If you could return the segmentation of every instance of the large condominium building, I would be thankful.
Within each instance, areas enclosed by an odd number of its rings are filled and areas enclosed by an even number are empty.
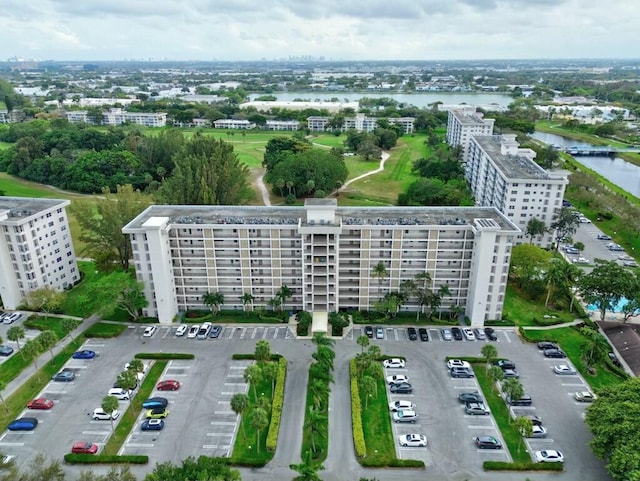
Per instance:
[[[102,125],[120,125],[127,122],[149,127],[164,127],[166,124],[167,114],[162,112],[156,113],[134,112],[127,112],[119,108],[114,108],[102,113]],[[94,122],[86,110],[75,110],[66,112],[67,121],[74,123],[79,122],[90,123]]]
[[[514,134],[500,136],[475,136],[471,138],[465,170],[466,177],[474,196],[477,205],[496,207],[524,232],[530,219],[535,217],[543,221],[549,229],[554,217],[561,207],[565,189],[568,181],[565,171],[553,172],[547,171],[534,162],[535,152],[529,149],[520,149]],[[543,247],[551,247],[553,242],[552,232],[533,240]],[[523,242],[524,233],[516,237],[516,243]]]
[[[448,117],[447,134],[447,144],[453,147],[461,146],[463,153],[463,162],[467,162],[470,142],[473,136],[484,136],[493,134],[494,119],[484,119],[482,113],[477,113],[474,106],[469,108],[455,109],[449,111]]]
[[[513,237],[519,234],[518,228],[494,207],[337,207],[335,199],[308,199],[303,207],[171,206],[152,205],[122,229],[131,239],[137,278],[145,284],[145,294],[149,302],[146,315],[157,316],[161,322],[170,322],[178,312],[203,307],[202,294],[218,291],[224,295],[224,309],[243,309],[242,297],[246,292],[253,296],[255,306],[266,307],[284,284],[294,292],[285,307],[324,314],[340,310],[369,309],[387,293],[399,290],[403,280],[415,280],[418,274],[428,273],[432,277],[428,287],[436,291],[445,286],[449,289],[442,302],[443,311],[455,305],[461,308],[476,326],[501,316]],[[420,308],[413,297],[401,309],[414,311]],[[381,263],[386,274],[376,278],[374,268]]]
[[[345,117],[341,129],[343,131],[354,129],[359,132],[371,132],[375,130],[380,119],[375,117],[367,117],[363,114],[356,114],[356,117]],[[329,122],[329,117],[317,116],[311,116],[307,118],[307,126],[310,131],[315,132],[323,132],[327,130]],[[384,118],[391,124],[395,124],[400,125],[403,129],[404,134],[410,134],[414,132],[414,125],[415,119],[412,117],[404,117],[400,118]]]
[[[0,293],[5,308],[14,309],[18,306],[29,291],[46,286],[61,290],[72,285],[80,280],[65,208],[70,202],[65,200],[0,197],[0,224],[2,231],[0,238]]]
[[[235,129],[246,130],[255,128],[256,124],[249,121],[245,119],[221,119],[213,121],[214,128],[219,129]]]

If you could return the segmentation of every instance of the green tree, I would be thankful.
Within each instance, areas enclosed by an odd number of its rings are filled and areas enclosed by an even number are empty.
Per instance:
[[[128,364],[128,365],[127,369],[137,374],[138,373],[143,373],[145,369],[145,367],[143,361],[137,358],[133,358]]]
[[[37,339],[28,340],[24,345],[20,352],[27,359],[32,359],[35,367],[37,379],[40,380],[38,362],[38,357],[42,352],[43,348],[41,343],[39,342],[39,338],[35,338]]]
[[[270,343],[265,340],[259,340],[256,344],[254,355],[256,360],[260,365],[267,361],[271,360],[271,352]]]
[[[41,345],[43,350],[49,350],[52,360],[54,355],[53,352],[53,348],[58,343],[58,339],[54,331],[50,330],[46,330],[41,332],[41,333],[38,337],[38,341]]]
[[[263,377],[262,371],[259,365],[253,364],[246,367],[243,376],[246,383],[252,385],[253,390],[254,394],[254,398],[257,398],[257,384],[259,384]]]
[[[133,370],[128,369],[121,372],[117,377],[117,383],[120,388],[127,390],[133,390],[137,385],[138,380],[136,374]]]
[[[611,350],[609,343],[606,338],[595,329],[590,327],[584,327],[579,330],[584,337],[582,352],[582,357],[587,367],[591,367],[596,363],[606,357],[607,353]]]
[[[556,234],[556,249],[557,251],[561,239],[570,237],[574,235],[580,223],[579,219],[574,215],[575,211],[569,208],[562,207],[551,224],[551,229],[555,230]]]
[[[314,334],[312,338],[312,343],[317,347],[322,346],[333,347],[335,343],[334,339],[329,338],[323,333],[314,333]]]
[[[365,398],[365,409],[368,409],[368,400],[370,396],[377,395],[377,382],[372,376],[364,375],[360,381],[360,390],[362,394]]]
[[[54,288],[50,286],[44,286],[28,292],[23,301],[29,310],[36,311],[40,311],[46,314],[52,311],[59,309],[64,299],[64,294],[58,291]]]
[[[541,276],[544,269],[551,258],[551,254],[537,246],[525,244],[516,245],[512,250],[510,269],[510,276],[512,280],[516,281],[519,287],[530,288]]]
[[[521,433],[523,437],[528,437],[532,435],[533,425],[531,419],[523,416],[519,416],[514,419],[513,427]],[[523,443],[523,439],[521,437],[518,442],[518,452],[520,452]]]
[[[634,293],[638,291],[638,280],[630,271],[613,261],[606,261],[595,259],[596,266],[590,272],[582,276],[578,282],[579,291],[586,302],[597,306],[600,312],[600,320],[604,322],[607,309],[612,311],[622,297],[627,297],[632,298]]]
[[[291,464],[289,469],[296,471],[299,475],[293,479],[296,481],[322,481],[317,472],[324,469],[321,463],[314,461],[313,454],[311,450],[305,452],[301,463],[297,464]]]
[[[267,380],[271,382],[272,388],[272,399],[275,394],[275,382],[277,378],[279,368],[277,362],[265,362],[262,366],[262,371],[263,377]]]
[[[5,409],[6,412],[9,413],[9,409],[2,393],[6,388],[6,381],[2,380],[0,380],[0,401],[3,405]]]
[[[257,432],[257,452],[261,451],[260,450],[260,443],[261,431],[268,426],[268,417],[267,412],[263,409],[258,408],[254,408],[251,413],[250,418],[250,424],[251,428]]]
[[[547,232],[547,228],[544,222],[536,217],[532,217],[528,222],[526,226],[525,234],[530,237],[530,245],[533,241],[533,238],[537,236],[542,236]]]
[[[388,276],[388,272],[386,267],[382,261],[379,261],[373,268],[372,273],[372,277],[377,277],[378,281],[379,288],[381,288],[382,282],[382,280]]]
[[[491,359],[492,359],[496,358],[498,354],[497,349],[494,345],[490,344],[485,344],[481,349],[481,353],[482,355],[485,359],[488,365],[490,363]]]
[[[118,307],[128,313],[130,320],[135,321],[140,317],[142,309],[148,306],[148,301],[144,294],[144,284],[139,281],[124,287],[117,296],[116,302]]]
[[[288,286],[284,285],[282,285],[278,291],[277,296],[280,300],[281,305],[283,308],[286,303],[288,299],[292,298],[293,294],[293,291]]]
[[[95,202],[72,202],[71,210],[80,228],[81,233],[80,239],[86,246],[82,253],[95,259],[98,266],[105,268],[111,267],[115,262],[125,273],[129,268],[129,260],[133,258],[133,254],[129,237],[122,232],[123,227],[145,209],[148,205],[148,199],[130,185],[117,186],[117,192],[113,194],[109,189],[104,188],[102,198],[98,198]]]
[[[238,416],[243,416],[246,411],[249,407],[250,403],[248,396],[244,393],[235,393],[232,397],[230,402],[230,406],[233,412]],[[246,440],[246,434],[244,424],[241,419],[241,424],[243,431],[243,436]]]
[[[118,399],[114,396],[108,395],[103,398],[101,405],[101,407],[105,413],[111,414],[119,408],[119,403]],[[110,417],[112,432],[114,429],[114,421],[112,417]]]
[[[356,341],[359,346],[361,346],[362,351],[360,352],[364,352],[365,348],[369,346],[370,342],[369,337],[365,335],[361,335],[359,336],[358,336]]]
[[[524,388],[519,380],[514,378],[511,378],[503,380],[501,387],[504,394],[508,396],[513,400],[517,400],[521,398],[524,394]]]
[[[63,318],[61,322],[61,324],[62,328],[65,333],[65,338],[79,325],[80,321],[70,318]]]
[[[492,385],[495,390],[495,384],[498,382],[502,381],[504,378],[504,373],[502,369],[498,366],[493,365],[495,366],[490,366],[487,371],[488,378],[489,377],[492,381]]]
[[[65,477],[65,472],[58,460],[50,460],[43,454],[39,453],[30,461],[28,468],[28,472],[24,473],[20,476],[19,481],[64,481]]]
[[[25,338],[26,333],[24,328],[19,325],[13,325],[7,330],[6,335],[8,340],[18,343],[17,344],[19,352],[21,348],[20,344],[20,340]]]
[[[579,278],[582,273],[582,270],[576,266],[556,257],[552,259],[543,275],[543,280],[546,284],[547,288],[547,295],[545,301],[545,307],[547,307],[553,291],[555,289],[562,291],[570,295],[570,289]]]
[[[329,370],[333,370],[333,362],[335,358],[335,354],[334,350],[330,347],[325,345],[318,345],[316,352],[313,353],[312,356],[316,361],[329,369]]]
[[[219,310],[219,306],[224,304],[224,295],[220,292],[210,293],[212,292],[208,292],[202,295],[202,300],[204,304],[210,307],[213,315],[217,314]]]
[[[319,407],[313,405],[308,408],[305,418],[303,429],[308,429],[311,437],[312,451],[317,454],[316,444],[315,443],[316,435],[326,436],[326,425],[327,418],[326,414],[321,411]]]
[[[243,310],[246,312],[248,310],[248,306],[250,306],[252,311],[253,310],[253,306],[254,296],[249,292],[245,292],[242,296]]]
[[[315,378],[317,379],[310,379],[309,384],[309,390],[311,394],[314,406],[321,407],[323,404],[325,399],[327,399],[330,390],[328,384],[324,380]]]

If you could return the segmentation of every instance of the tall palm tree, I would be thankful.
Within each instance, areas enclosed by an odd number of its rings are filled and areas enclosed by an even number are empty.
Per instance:
[[[386,268],[386,267],[382,261],[379,261],[373,268],[372,272],[372,276],[378,278],[379,289],[380,287],[381,289],[382,281],[383,279],[388,276],[388,272]]]
[[[284,304],[286,304],[287,299],[291,298],[293,296],[293,292],[288,286],[284,285],[282,285],[279,290],[277,294],[277,296],[280,300],[283,310],[284,308]]]
[[[446,296],[450,295],[450,290],[448,285],[444,284],[441,284],[438,290],[438,294],[440,298],[440,302]],[[440,309],[438,312],[438,318],[441,319],[441,315],[442,311]]]
[[[8,339],[17,343],[18,350],[22,349],[20,345],[20,340],[25,338],[26,334],[25,330],[22,326],[14,325],[8,329],[6,334]]]
[[[242,296],[243,309],[244,309],[246,313],[247,310],[247,306],[251,306],[251,310],[253,310],[253,306],[254,296],[249,292],[245,292]]]
[[[314,334],[312,339],[312,343],[318,347],[321,346],[327,346],[332,348],[334,346],[335,342],[333,339],[329,338],[323,333],[318,332]]]
[[[202,300],[204,304],[210,307],[214,316],[218,311],[220,305],[224,304],[224,295],[219,292],[213,293],[209,292],[202,295]]]
[[[233,412],[238,416],[242,416],[249,407],[250,403],[248,396],[244,393],[237,393],[232,396],[230,403],[230,406]],[[241,419],[241,424],[243,431],[243,436],[246,440],[245,426]]]
[[[310,406],[305,417],[304,428],[309,430],[311,436],[312,448],[313,452],[316,452],[315,437],[317,435],[326,435],[327,429],[326,423],[327,417],[320,409],[314,406]]]

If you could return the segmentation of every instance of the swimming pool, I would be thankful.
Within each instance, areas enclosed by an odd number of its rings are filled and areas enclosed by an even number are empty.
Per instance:
[[[614,307],[615,308],[611,311],[615,313],[620,313],[626,304],[629,302],[627,298],[623,297],[622,297]],[[597,303],[592,303],[594,304],[589,304],[586,306],[587,310],[592,311],[599,311],[599,307]]]

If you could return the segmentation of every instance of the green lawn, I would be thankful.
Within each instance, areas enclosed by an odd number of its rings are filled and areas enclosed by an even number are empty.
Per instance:
[[[504,302],[503,313],[503,318],[520,326],[548,325],[569,322],[580,316],[576,313],[573,313],[545,308],[542,302],[534,302],[524,297],[521,291],[510,283],[508,283]],[[555,318],[544,318],[545,314],[547,316],[555,316]],[[535,323],[534,319],[539,321]]]
[[[317,135],[313,135],[309,140],[314,144],[319,144],[323,146],[330,147],[344,147],[344,142],[346,139],[346,135],[342,134],[338,136],[331,134],[321,134]]]
[[[361,389],[360,394],[362,410],[362,421],[367,453],[366,458],[374,465],[389,465],[392,460],[396,459],[395,442],[389,410],[385,378],[377,379],[377,394],[372,396],[367,400],[365,395]]]
[[[100,323],[94,324],[85,331],[85,337],[90,338],[111,338],[119,336],[123,332],[128,328],[125,324],[120,324],[106,323],[102,322]]]
[[[274,454],[266,449],[266,440],[268,432],[268,425],[259,433],[250,426],[251,407],[255,402],[257,397],[266,397],[271,400],[273,399],[272,382],[267,380],[263,380],[256,386],[255,393],[251,385],[247,393],[250,401],[250,407],[241,418],[240,426],[237,432],[232,454],[232,458],[240,463],[244,462],[253,463],[266,463],[272,459]],[[269,425],[271,421],[271,410],[268,414]]]

